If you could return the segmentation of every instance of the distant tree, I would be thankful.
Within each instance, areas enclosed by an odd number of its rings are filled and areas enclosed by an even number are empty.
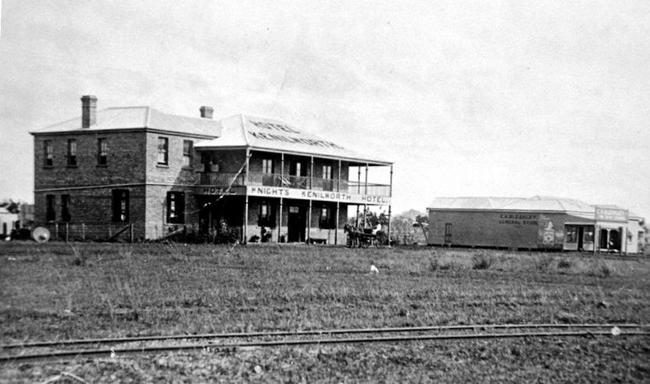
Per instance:
[[[20,212],[20,203],[19,201],[15,201],[11,199],[5,199],[4,201],[0,202],[0,207],[3,207],[7,209],[10,213],[12,213],[16,214]]]
[[[415,223],[416,222],[420,224],[429,224],[429,217],[426,215],[417,215],[415,219]]]

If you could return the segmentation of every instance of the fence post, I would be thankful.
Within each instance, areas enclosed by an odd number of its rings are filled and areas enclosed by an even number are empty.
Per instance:
[[[133,243],[134,239],[134,228],[133,223],[131,223],[129,224],[130,238],[130,243]]]
[[[56,240],[59,240],[59,230],[58,223],[55,223],[55,234]]]
[[[85,236],[86,232],[85,223],[83,223],[81,224],[82,232],[82,241],[85,241]]]
[[[65,227],[65,242],[68,243],[69,241],[69,224],[70,223],[66,222]]]

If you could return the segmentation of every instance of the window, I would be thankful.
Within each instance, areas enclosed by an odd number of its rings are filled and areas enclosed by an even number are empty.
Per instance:
[[[70,195],[61,195],[61,220],[64,222],[69,222],[71,221],[71,217],[69,208],[70,204]]]
[[[158,140],[158,156],[157,163],[161,165],[167,165],[168,163],[168,138],[164,137],[159,137]]]
[[[262,203],[260,206],[259,216],[258,221],[258,225],[261,226],[265,226],[274,227],[274,218],[272,212],[272,208],[270,204],[266,203]]]
[[[193,142],[190,140],[184,140],[183,143],[183,167],[191,167],[192,163]]]
[[[296,162],[294,165],[294,170],[293,174],[296,176],[301,176],[302,171],[301,168],[301,164],[300,162]]]
[[[51,222],[49,221],[54,221],[56,220],[55,211],[55,196],[53,195],[46,195],[46,221]]]
[[[330,165],[323,165],[322,168],[322,182],[323,190],[329,191],[333,191],[334,184],[332,180],[332,166]]]
[[[262,172],[265,174],[271,174],[274,172],[273,165],[273,160],[271,159],[263,159],[262,162]]]
[[[334,224],[333,220],[332,209],[328,206],[323,206],[321,209],[319,220],[319,228],[324,229],[329,229],[334,228]]]
[[[452,223],[446,223],[445,226],[444,238],[445,242],[446,243],[450,244],[452,241]]]
[[[108,150],[107,139],[105,138],[99,138],[98,141],[98,151],[97,164],[100,165],[107,165]]]
[[[67,165],[70,166],[77,166],[77,144],[76,139],[69,139],[67,143]]]
[[[565,228],[566,237],[565,239],[566,243],[577,243],[578,241],[578,229],[576,226],[572,225],[566,225]]]
[[[184,224],[184,196],[184,192],[167,192],[167,222],[175,224]]]
[[[323,165],[322,170],[323,170],[323,174],[322,178],[324,179],[331,180],[332,178],[332,166],[330,165]]]
[[[53,148],[51,140],[47,140],[45,141],[44,142],[44,166],[49,167],[53,166]]]
[[[112,191],[112,222],[127,222],[129,219],[129,191],[122,189],[116,189]]]

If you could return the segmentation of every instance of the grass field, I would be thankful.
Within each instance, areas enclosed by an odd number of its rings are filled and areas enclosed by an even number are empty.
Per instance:
[[[650,318],[650,262],[646,260],[610,260],[588,255],[420,248],[365,249],[295,246],[262,246],[236,247],[171,244],[2,243],[0,247],[0,314],[2,342],[156,334],[205,333],[209,332],[502,323],[648,323]],[[647,382],[650,378],[650,342],[648,337],[624,338],[515,339],[509,340],[320,346],[135,356],[106,360],[1,365],[0,381],[42,382],[68,370],[90,382],[222,381],[227,382],[404,382]],[[379,275],[369,274],[371,263],[380,269]]]

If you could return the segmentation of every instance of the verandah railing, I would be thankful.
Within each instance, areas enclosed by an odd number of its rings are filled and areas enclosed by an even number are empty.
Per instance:
[[[274,174],[256,173],[249,173],[247,179],[246,174],[224,173],[201,173],[201,185],[224,186],[228,186],[232,183],[233,186],[258,185],[268,186],[329,191],[363,194],[386,196],[390,196],[390,185],[345,180],[316,178],[311,178],[307,176],[295,176]]]

